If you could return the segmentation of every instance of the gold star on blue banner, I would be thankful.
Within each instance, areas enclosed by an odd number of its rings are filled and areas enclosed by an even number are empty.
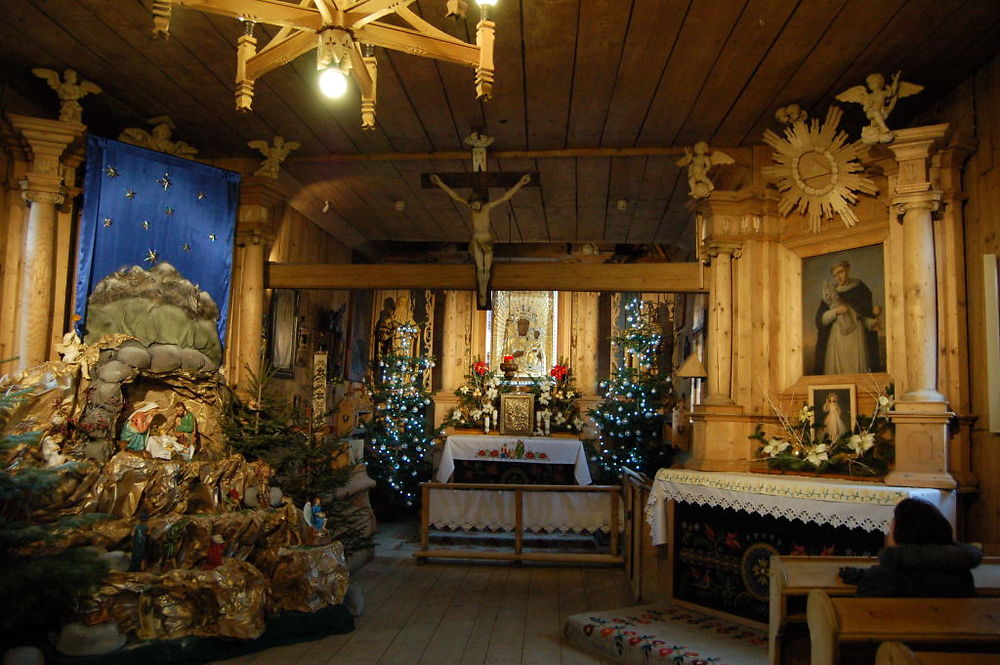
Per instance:
[[[170,207],[166,207],[164,211],[166,215],[170,216],[174,215],[175,211],[174,208]]]
[[[133,189],[129,189],[125,191],[124,195],[126,199],[132,199],[135,197],[136,193]]]
[[[162,186],[165,192],[171,187],[172,183],[169,174],[165,172],[162,177],[155,181]]]
[[[150,227],[150,223],[148,220],[144,220],[141,224],[141,225],[144,230],[148,230]]]
[[[183,243],[182,248],[182,250],[186,252],[190,252],[191,251],[191,247],[189,243]]]
[[[115,166],[109,164],[105,167],[104,172],[108,177],[113,178],[118,177],[119,173]]]
[[[147,255],[143,260],[152,264],[155,264],[157,260],[159,255],[157,251],[153,249],[149,249]]]

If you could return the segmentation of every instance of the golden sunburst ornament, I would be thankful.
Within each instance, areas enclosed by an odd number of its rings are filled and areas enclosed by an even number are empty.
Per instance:
[[[774,165],[762,168],[763,174],[775,184],[781,193],[778,210],[785,217],[793,211],[808,215],[810,228],[815,233],[819,233],[822,219],[839,215],[847,228],[857,225],[858,219],[852,205],[858,201],[857,193],[875,194],[878,190],[874,182],[860,174],[864,169],[859,160],[868,148],[860,142],[848,143],[846,133],[837,131],[842,113],[838,107],[831,105],[822,124],[816,119],[807,122],[800,120],[785,128],[783,138],[770,130],[765,131],[763,140],[774,149]]]

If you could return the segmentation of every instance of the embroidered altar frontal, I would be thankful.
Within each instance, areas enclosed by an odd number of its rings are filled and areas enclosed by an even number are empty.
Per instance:
[[[884,536],[880,531],[812,523],[747,513],[723,508],[678,502],[675,509],[673,537],[677,547],[673,571],[674,597],[703,606],[762,622],[768,622],[769,559],[772,555],[873,556],[883,544]]]

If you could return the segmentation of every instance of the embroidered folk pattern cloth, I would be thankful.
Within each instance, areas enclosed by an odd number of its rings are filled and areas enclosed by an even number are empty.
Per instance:
[[[653,544],[667,543],[666,504],[671,501],[726,508],[738,511],[800,520],[805,523],[826,524],[887,533],[894,506],[901,500],[908,497],[925,500],[937,506],[945,516],[954,521],[956,500],[954,492],[927,488],[896,487],[883,485],[817,478],[743,473],[705,472],[680,469],[661,469],[656,475],[646,509],[646,517],[651,529]]]
[[[515,437],[467,435],[449,436],[444,446],[440,463],[435,478],[438,482],[447,482],[455,468],[455,460],[490,460],[502,462],[520,462],[550,464],[573,464],[574,475],[578,485],[590,485],[592,481],[585,453],[581,441],[574,439],[560,439],[540,437]]]
[[[568,617],[564,625],[564,635],[569,642],[586,650],[630,664],[668,663],[672,665],[764,665],[768,658],[766,633],[704,614],[660,603],[651,605],[576,614]]]

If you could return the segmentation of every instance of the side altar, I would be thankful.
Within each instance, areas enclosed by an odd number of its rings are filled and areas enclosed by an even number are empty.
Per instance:
[[[582,442],[575,438],[467,435],[449,435],[444,445],[441,458],[434,479],[439,482],[471,482],[590,485],[592,480]]]
[[[670,571],[667,592],[670,597],[766,623],[768,619],[769,563],[773,555],[873,556],[883,544],[896,503],[906,498],[916,498],[933,504],[954,523],[956,512],[956,492],[931,488],[891,486],[880,483],[844,481],[827,478],[751,473],[706,472],[683,469],[660,469],[653,483],[645,513],[654,545],[666,545]]]

